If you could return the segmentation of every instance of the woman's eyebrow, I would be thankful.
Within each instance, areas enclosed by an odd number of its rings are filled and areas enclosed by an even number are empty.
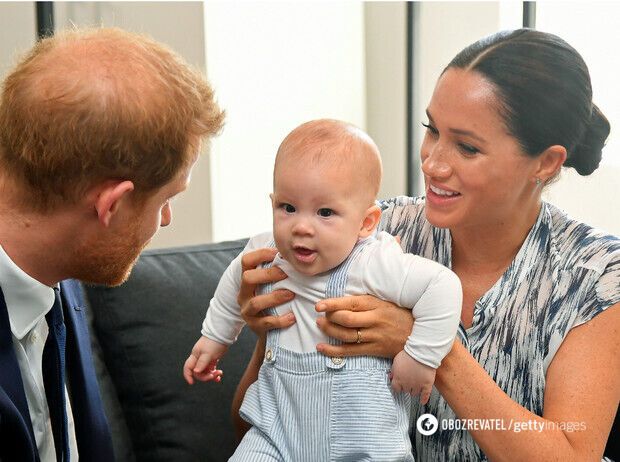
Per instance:
[[[486,140],[472,132],[468,130],[459,129],[455,128],[449,128],[448,130],[452,133],[461,135],[468,136],[482,143],[486,143]],[[431,123],[434,123],[433,117],[431,115],[428,109],[425,110],[426,114],[428,118]]]
[[[483,143],[487,143],[484,139],[472,132],[467,130],[458,129],[450,128],[449,130],[451,133],[468,136],[475,139],[480,142]]]

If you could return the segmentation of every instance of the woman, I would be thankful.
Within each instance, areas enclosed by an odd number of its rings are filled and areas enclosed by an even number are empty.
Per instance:
[[[413,429],[416,460],[600,460],[620,398],[620,341],[620,240],[571,219],[556,208],[541,201],[543,187],[556,179],[563,164],[586,176],[597,168],[610,125],[594,104],[588,70],[580,55],[562,39],[550,34],[525,29],[492,35],[471,45],[456,56],[440,76],[427,111],[426,135],[420,152],[426,187],[426,198],[399,198],[385,202],[381,228],[400,237],[404,249],[445,264],[458,274],[463,286],[462,335],[437,371],[436,388],[428,405],[417,408],[413,417],[430,412],[444,425],[451,419],[469,419],[466,430],[440,428],[428,437]],[[325,333],[346,343],[342,345],[318,345],[319,351],[331,356],[367,354],[390,357],[400,351],[411,328],[410,314],[388,303],[367,296],[322,301],[317,308],[328,313],[320,324]],[[260,317],[262,309],[287,302],[286,292],[254,297],[254,285],[286,277],[277,269],[255,269],[260,262],[272,259],[273,251],[261,250],[244,257],[244,281],[239,297],[247,323],[257,332],[294,323],[290,316]],[[261,342],[238,390],[237,408],[248,384],[254,381],[262,359]]]

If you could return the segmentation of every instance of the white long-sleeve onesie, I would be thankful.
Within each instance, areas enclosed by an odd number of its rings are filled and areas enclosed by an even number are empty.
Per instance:
[[[404,349],[414,359],[436,369],[451,347],[459,325],[462,300],[462,290],[458,277],[447,268],[433,261],[411,254],[404,253],[395,238],[383,231],[367,243],[351,263],[347,276],[346,295],[360,295],[369,294],[411,309],[416,322]],[[291,265],[278,254],[274,261],[289,277],[272,285],[274,290],[287,289],[297,294],[292,301],[275,309],[280,314],[292,310],[296,318],[296,323],[280,332],[279,343],[284,348],[298,352],[316,351],[316,343],[327,343],[328,339],[317,326],[316,319],[324,314],[316,313],[315,306],[318,301],[325,298],[325,290],[331,271],[315,276],[306,276],[297,272]],[[243,252],[231,262],[221,279],[209,306],[202,328],[202,335],[226,345],[233,344],[244,325],[237,299],[242,275],[241,256],[249,251],[268,246],[273,240],[272,233],[265,233],[252,237]]]

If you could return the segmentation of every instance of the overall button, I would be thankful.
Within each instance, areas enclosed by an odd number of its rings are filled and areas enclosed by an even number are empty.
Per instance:
[[[343,362],[343,358],[341,357],[335,357],[331,358],[332,363],[336,365],[341,365]]]
[[[271,349],[268,349],[265,354],[265,358],[267,361],[271,361],[273,357],[273,353]]]

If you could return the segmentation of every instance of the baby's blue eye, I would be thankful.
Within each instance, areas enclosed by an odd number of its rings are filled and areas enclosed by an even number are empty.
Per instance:
[[[296,211],[295,207],[290,204],[284,203],[286,204],[282,204],[281,206],[285,211],[287,213],[293,213]]]
[[[318,215],[322,217],[329,217],[333,214],[333,210],[328,208],[322,208],[317,211]]]

